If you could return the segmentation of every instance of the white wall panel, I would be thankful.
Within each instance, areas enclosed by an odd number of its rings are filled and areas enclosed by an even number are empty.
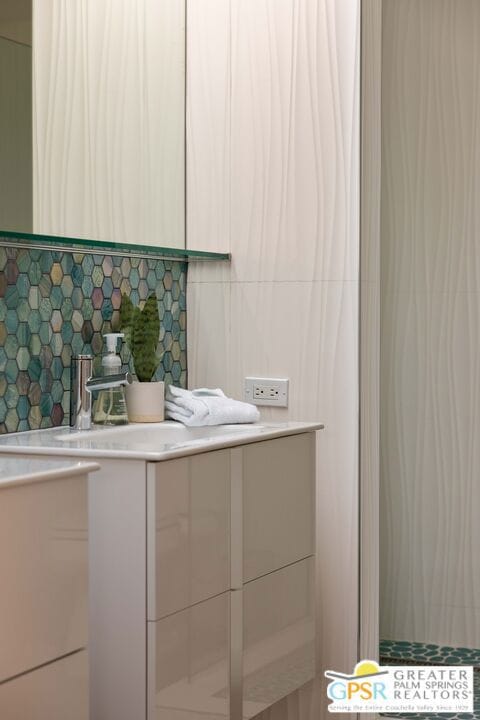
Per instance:
[[[382,637],[450,645],[480,646],[480,581],[477,558],[480,536],[480,453],[478,439],[480,420],[480,335],[479,326],[480,288],[480,206],[477,199],[480,182],[480,143],[478,139],[478,118],[480,114],[480,78],[479,67],[480,5],[473,0],[384,0],[384,20],[382,117],[383,127],[382,186],[381,503],[381,631]]]
[[[289,409],[261,409],[264,419],[314,419],[327,423],[318,440],[318,535],[319,592],[318,597],[320,672],[329,667],[350,668],[357,659],[358,565],[358,439],[359,105],[359,3],[355,0],[226,0],[222,2],[193,0],[188,4],[187,185],[188,246],[232,251],[232,267],[193,266],[189,272],[189,386],[222,385],[227,393],[243,398],[243,378],[248,374],[289,376],[292,384]],[[314,720],[327,715],[326,700],[320,679],[259,716],[264,720]],[[208,213],[201,197],[207,196]]]
[[[184,247],[184,47],[185,15],[184,0],[74,0],[33,0],[33,54],[34,220],[34,232],[180,247]]]

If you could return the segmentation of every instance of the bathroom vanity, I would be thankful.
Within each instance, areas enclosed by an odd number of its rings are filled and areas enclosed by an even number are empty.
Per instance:
[[[2,456],[0,461],[0,717],[4,720],[88,720],[87,601],[88,574],[87,553],[87,474],[99,468],[97,464],[64,460],[28,460]]]
[[[296,423],[190,428],[170,422],[154,425],[137,425],[79,433],[65,427],[0,437],[0,453],[41,455],[46,453],[94,459],[101,467],[89,483],[90,657],[91,720],[239,720],[253,717],[312,678],[315,672],[314,564],[315,544],[315,432],[321,425]]]

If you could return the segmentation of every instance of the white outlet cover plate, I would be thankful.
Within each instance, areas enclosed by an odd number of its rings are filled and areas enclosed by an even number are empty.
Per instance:
[[[288,398],[289,380],[285,378],[275,378],[245,377],[244,394],[245,400],[253,404],[261,406],[265,406],[288,407]]]

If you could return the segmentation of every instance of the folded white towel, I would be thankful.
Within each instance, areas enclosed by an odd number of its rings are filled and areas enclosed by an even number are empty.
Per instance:
[[[188,426],[200,426],[257,422],[260,417],[258,410],[254,405],[226,397],[222,390],[203,388],[191,391],[173,386],[168,386],[165,403],[166,416],[173,420],[179,421]]]

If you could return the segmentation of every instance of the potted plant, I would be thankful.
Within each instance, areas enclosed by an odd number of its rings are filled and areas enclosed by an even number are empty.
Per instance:
[[[135,307],[128,296],[123,293],[120,310],[120,328],[125,336],[125,341],[130,350],[137,381],[126,387],[126,396],[128,415],[130,422],[158,422],[164,420],[164,382],[153,380],[162,356],[157,354],[160,330],[160,322],[156,294],[151,294],[144,303],[143,308]]]

